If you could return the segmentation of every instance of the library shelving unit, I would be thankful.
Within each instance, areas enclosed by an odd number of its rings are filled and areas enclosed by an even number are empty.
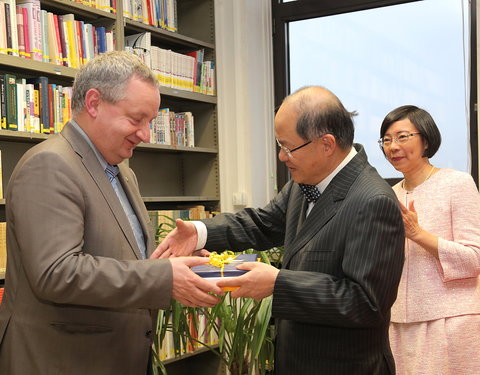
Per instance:
[[[203,205],[212,212],[219,209],[219,175],[217,123],[217,97],[161,86],[161,108],[168,108],[176,112],[191,111],[194,117],[195,147],[186,147],[151,144],[139,144],[129,162],[136,174],[144,201],[148,210],[170,209],[191,205]],[[41,0],[41,8],[59,15],[73,13],[76,19],[90,23],[95,26],[103,26],[114,33],[115,47],[118,51],[123,49],[125,36],[145,32],[151,32],[152,45],[182,53],[204,49],[206,60],[215,60],[214,19],[214,0],[177,0],[178,32],[173,32],[151,26],[123,17],[122,1],[117,1],[116,15],[69,0]],[[10,73],[20,78],[29,78],[45,76],[53,83],[64,85],[71,85],[76,74],[76,69],[4,54],[0,54],[0,74]],[[6,191],[9,179],[17,162],[29,148],[49,137],[48,135],[8,130],[0,130],[0,145],[2,164],[3,189]],[[180,360],[169,360],[166,364],[169,374],[213,374],[222,373],[217,358],[207,351],[201,351],[197,354],[181,357]],[[5,221],[5,199],[0,201],[0,221]],[[0,284],[3,284],[4,275],[0,273]]]

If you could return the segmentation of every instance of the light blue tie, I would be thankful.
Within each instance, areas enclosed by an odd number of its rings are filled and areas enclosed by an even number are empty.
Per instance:
[[[118,166],[114,165],[107,164],[105,171],[106,174],[109,179],[110,183],[115,179],[119,172],[119,170]]]
[[[146,250],[145,241],[141,225],[125,193],[121,184],[117,184],[117,176],[119,172],[119,168],[115,165],[110,165],[108,163],[105,169],[105,173],[118,197],[123,208],[126,214],[133,232],[142,257],[144,260],[146,257]]]

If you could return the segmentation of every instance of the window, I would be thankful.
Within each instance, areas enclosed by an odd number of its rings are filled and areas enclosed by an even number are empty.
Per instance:
[[[377,168],[383,177],[389,178],[401,176],[384,158],[378,147],[379,130],[382,120],[389,111],[403,104],[414,104],[429,111],[442,132],[443,143],[431,162],[440,167],[449,167],[470,172],[471,165],[469,133],[472,126],[470,118],[470,52],[469,4],[467,0],[425,0],[396,5],[337,14],[335,10],[330,13],[325,8],[321,17],[307,18],[304,11],[297,21],[292,14],[283,16],[285,27],[276,28],[276,32],[285,30],[285,75],[283,79],[287,94],[305,85],[320,85],[332,90],[349,110],[355,110],[359,113],[355,118],[355,141],[364,145],[371,164]],[[277,65],[279,47],[275,46]],[[283,41],[276,35],[275,43]],[[476,141],[472,151],[476,152]],[[296,7],[301,12],[299,3]],[[281,92],[276,88],[277,95]]]

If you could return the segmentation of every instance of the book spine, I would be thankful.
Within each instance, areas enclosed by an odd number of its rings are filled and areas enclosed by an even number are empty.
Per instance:
[[[7,129],[12,130],[18,130],[17,113],[17,95],[16,76],[11,74],[5,74],[6,86],[6,105]]]
[[[28,13],[26,8],[22,7],[23,19],[24,34],[25,50],[25,57],[29,59],[33,58],[32,57],[31,49],[30,44],[29,28],[30,28],[28,17]]]
[[[0,75],[0,101],[1,115],[0,117],[1,129],[7,130],[7,119],[6,115],[7,111],[6,96],[6,82],[5,77],[4,75]]]
[[[17,28],[18,46],[19,50],[19,54],[20,56],[25,58],[25,38],[24,33],[23,16],[22,7],[16,6],[16,12]]]

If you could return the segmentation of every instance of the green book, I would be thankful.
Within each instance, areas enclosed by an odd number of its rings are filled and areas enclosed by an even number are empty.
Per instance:
[[[17,95],[16,76],[11,74],[5,74],[6,102],[6,120],[7,126],[5,127],[9,130],[18,130],[17,107]]]

